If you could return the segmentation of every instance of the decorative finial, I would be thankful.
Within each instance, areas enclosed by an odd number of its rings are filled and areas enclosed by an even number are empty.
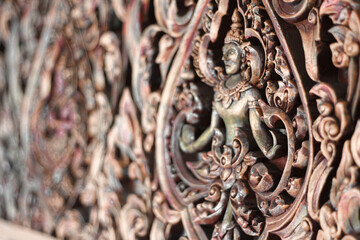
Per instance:
[[[231,28],[228,32],[224,40],[225,44],[232,43],[234,43],[240,45],[243,41],[244,36],[243,31],[243,27],[241,15],[237,9],[235,9],[232,16],[232,21]]]

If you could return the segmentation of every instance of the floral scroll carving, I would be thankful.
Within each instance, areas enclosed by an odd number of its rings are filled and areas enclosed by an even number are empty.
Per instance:
[[[0,218],[44,232],[62,239],[232,239],[318,239],[358,239],[360,235],[360,199],[359,176],[360,162],[359,84],[360,4],[354,0],[168,0],[113,0],[27,1],[16,0],[0,2]]]

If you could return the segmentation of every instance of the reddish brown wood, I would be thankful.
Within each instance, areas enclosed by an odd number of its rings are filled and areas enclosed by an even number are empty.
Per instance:
[[[359,68],[360,38],[360,3],[356,0],[153,0],[71,0],[67,1],[51,0],[38,1],[4,0],[0,5],[0,217],[10,222],[50,234],[60,239],[225,239],[283,239],[347,240],[360,238],[360,190],[359,186],[360,148],[359,102],[360,98]]]

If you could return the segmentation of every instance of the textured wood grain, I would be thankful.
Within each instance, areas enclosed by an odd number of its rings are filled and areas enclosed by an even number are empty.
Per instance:
[[[54,0],[0,0],[0,218],[8,222],[0,222],[0,239],[31,239],[28,228],[61,239],[77,240],[110,239],[236,240],[241,239],[274,240],[347,240],[360,238],[360,121],[360,27],[360,4],[357,0]],[[26,227],[21,230],[13,224]]]

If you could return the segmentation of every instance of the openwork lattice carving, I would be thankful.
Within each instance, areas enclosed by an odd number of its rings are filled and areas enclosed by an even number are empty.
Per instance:
[[[360,150],[359,102],[360,4],[357,0],[171,0],[137,0],[129,1],[61,0],[29,1],[14,0],[0,2],[0,180],[0,216],[9,221],[51,234],[61,239],[283,239],[347,240],[360,238],[360,190],[359,186]]]

